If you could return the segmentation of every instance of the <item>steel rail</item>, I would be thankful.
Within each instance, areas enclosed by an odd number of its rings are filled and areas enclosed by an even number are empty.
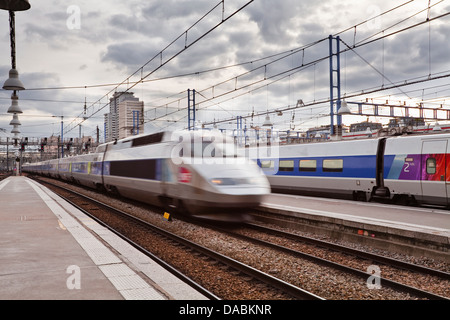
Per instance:
[[[397,267],[405,270],[419,272],[428,275],[436,276],[445,280],[450,280],[450,273],[434,269],[388,257],[367,252],[336,244],[321,240],[295,234],[259,225],[251,223],[247,223],[246,226],[259,231],[291,239],[297,241],[309,243],[323,248],[349,254],[357,257],[366,259],[383,264]]]
[[[338,263],[295,250],[276,244],[266,241],[258,239],[235,232],[216,226],[208,225],[215,230],[220,230],[221,232],[225,232],[240,239],[271,248],[305,259],[309,260],[313,262],[337,269],[364,279],[368,279],[371,275],[363,271],[346,266]],[[379,277],[380,283],[393,289],[412,294],[422,298],[433,300],[450,300],[449,298],[438,295],[388,279]]]
[[[40,182],[54,186],[82,198],[87,201],[90,201],[101,207],[108,209],[111,213],[115,213],[142,225],[152,231],[181,244],[228,266],[261,281],[290,295],[297,299],[308,300],[326,300],[319,296],[270,275],[250,266],[210,249],[195,243],[189,240],[151,224],[126,212],[122,211],[97,200],[58,185],[45,181]],[[213,299],[220,299],[195,282],[195,281],[187,277],[154,255],[143,248],[127,237],[123,235],[92,215],[84,209],[77,205],[72,201],[60,195],[63,198],[74,206],[100,223],[147,255],[148,254],[163,266],[168,266],[168,270],[172,272],[172,270],[184,280],[188,282],[194,287],[204,294]]]
[[[76,208],[94,220],[98,223],[112,232],[144,254],[152,259],[165,269],[198,291],[209,299],[214,300],[221,300],[221,299],[205,288],[163,260],[121,233],[116,230],[87,210],[78,205],[66,197],[60,194],[57,195],[62,198]],[[91,202],[98,206],[99,206],[117,214],[125,215],[136,220],[140,220],[140,222],[145,222],[113,207],[94,199],[64,187],[49,182],[34,178],[36,180],[40,183],[50,185],[63,190],[83,199]]]

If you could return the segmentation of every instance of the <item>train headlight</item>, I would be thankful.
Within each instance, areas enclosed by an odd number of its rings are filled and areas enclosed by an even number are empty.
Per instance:
[[[212,179],[211,182],[212,184],[217,185],[222,185],[223,181],[222,179]]]
[[[247,185],[260,185],[265,183],[266,181],[264,177],[253,177],[249,178],[214,178],[209,181],[214,185],[219,186],[226,186]]]
[[[225,186],[236,185],[237,183],[238,182],[234,180],[236,179],[228,178],[214,178],[209,181],[214,185],[221,186]]]

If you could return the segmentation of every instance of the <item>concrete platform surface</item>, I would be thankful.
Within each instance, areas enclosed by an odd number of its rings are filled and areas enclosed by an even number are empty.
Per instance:
[[[0,300],[121,300],[125,299],[150,300],[203,300],[207,298],[171,274],[155,262],[60,198],[48,189],[25,177],[8,177],[0,183]]]

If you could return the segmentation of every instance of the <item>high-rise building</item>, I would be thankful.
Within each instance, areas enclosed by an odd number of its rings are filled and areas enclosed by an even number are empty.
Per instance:
[[[132,135],[135,135],[144,133],[144,120],[143,122],[144,103],[141,101],[136,101],[126,100],[119,103],[119,139],[122,139]]]
[[[105,141],[108,142],[123,138],[127,136],[131,135],[130,128],[127,134],[120,134],[120,123],[124,123],[122,125],[126,129],[128,125],[128,122],[120,119],[120,105],[123,104],[122,110],[124,109],[122,117],[129,117],[128,113],[128,105],[133,106],[141,106],[142,110],[141,114],[139,115],[140,119],[143,119],[143,102],[140,102],[138,97],[134,97],[134,93],[130,92],[116,92],[110,100],[110,111],[107,115],[105,113],[104,124]],[[131,112],[131,120],[133,116]],[[130,112],[136,109],[131,110],[130,108]]]

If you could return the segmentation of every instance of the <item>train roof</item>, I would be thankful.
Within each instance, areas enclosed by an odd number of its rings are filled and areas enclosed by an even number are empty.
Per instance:
[[[143,146],[162,142],[166,132],[161,132],[153,134],[145,134],[136,136],[128,137],[123,139],[105,143],[98,146],[96,152],[104,152],[109,145],[114,146],[118,149],[134,147]]]
[[[123,139],[102,144],[97,147],[97,153],[105,151],[107,146],[112,149],[119,150],[121,149],[138,147],[165,142],[177,142],[181,141],[185,138],[191,139],[195,139],[200,137],[204,139],[204,138],[214,136],[219,136],[223,137],[226,136],[217,130],[202,130],[194,131],[182,130],[177,131],[166,131],[150,134],[145,134],[129,137]]]

